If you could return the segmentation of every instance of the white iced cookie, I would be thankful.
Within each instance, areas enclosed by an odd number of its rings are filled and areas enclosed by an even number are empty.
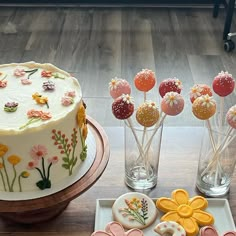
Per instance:
[[[157,210],[153,201],[153,200],[146,195],[141,193],[134,192],[130,192],[123,195],[118,198],[117,199],[114,203],[112,207],[113,219],[123,225],[124,228],[131,229],[135,228],[142,229],[147,227],[153,223],[157,216]]]
[[[170,234],[173,236],[186,236],[186,233],[183,227],[177,223],[173,221],[166,221],[159,223],[154,229],[155,232],[161,235]]]

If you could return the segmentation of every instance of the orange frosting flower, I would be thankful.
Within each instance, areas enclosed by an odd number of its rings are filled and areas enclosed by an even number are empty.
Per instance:
[[[174,221],[180,224],[185,230],[187,236],[194,236],[198,234],[199,230],[199,226],[210,225],[214,223],[214,219],[211,214],[204,211],[203,210],[207,208],[208,204],[207,200],[203,197],[197,196],[190,198],[188,192],[182,189],[178,189],[172,192],[172,199],[164,197],[159,198],[156,203],[157,208],[166,213],[161,217],[161,221]]]
[[[16,155],[12,155],[8,157],[9,164],[10,163],[13,165],[17,165],[21,160],[22,159],[18,156]]]
[[[8,151],[8,146],[4,145],[5,144],[0,144],[0,157],[4,156],[7,151]]]

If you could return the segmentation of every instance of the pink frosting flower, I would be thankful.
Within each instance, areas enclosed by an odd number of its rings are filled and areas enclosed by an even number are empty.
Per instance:
[[[39,119],[42,115],[42,111],[39,111],[32,109],[28,111],[27,114],[28,118],[36,117],[37,118],[38,117]]]
[[[59,160],[60,159],[56,156],[52,156],[54,157],[48,158],[48,163],[51,164],[49,163],[56,164]]]
[[[33,147],[30,152],[31,157],[35,160],[39,160],[42,159],[46,154],[47,156],[47,148],[45,146],[38,144],[40,145],[37,145],[33,146]]]
[[[72,104],[74,103],[72,102],[74,102],[72,97],[65,96],[63,97],[62,97],[61,101],[62,105],[67,106],[68,106]]]
[[[7,85],[7,80],[0,80],[0,88],[5,88]]]
[[[43,120],[47,120],[51,118],[53,116],[49,113],[51,112],[41,112],[41,114],[40,118]]]
[[[30,80],[26,78],[22,78],[21,81],[22,84],[24,85],[28,85],[32,84],[32,80],[31,82]]]
[[[72,98],[76,96],[76,95],[75,91],[69,91],[65,93],[65,96],[69,97],[73,97]]]
[[[27,169],[30,170],[31,170],[38,166],[38,160],[36,160],[28,162]]]
[[[24,71],[26,70],[22,69],[16,68],[14,71],[14,75],[18,77],[24,76],[26,72]]]

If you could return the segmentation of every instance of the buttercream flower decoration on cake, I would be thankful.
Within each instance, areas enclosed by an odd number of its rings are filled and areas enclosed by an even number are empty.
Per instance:
[[[21,78],[21,83],[24,85],[29,85],[33,82],[30,79],[31,75],[33,75],[36,71],[37,73],[38,69],[27,70],[20,68],[16,68],[13,73],[14,75],[14,76],[18,77],[22,77],[24,78]],[[27,77],[24,77],[22,76],[26,76],[24,75],[28,74]]]
[[[47,188],[51,188],[50,171],[51,168],[54,163],[55,165],[58,161],[59,160],[57,156],[55,156],[48,158],[48,165],[46,169],[45,158],[45,157],[48,153],[48,152],[47,148],[43,145],[38,144],[38,145],[33,146],[31,150],[30,149],[30,154],[33,160],[28,163],[28,167],[26,167],[30,170],[35,169],[39,172],[39,177],[42,179],[35,183],[39,189],[43,190]],[[39,163],[41,160],[41,168],[39,167],[40,163]]]
[[[93,232],[91,236],[144,236],[143,232],[139,229],[133,228],[135,229],[131,229],[126,232],[125,233],[124,227],[118,222],[114,221],[109,223],[108,223],[105,228],[105,231],[101,230],[96,230],[98,231]]]
[[[208,204],[207,200],[201,196],[196,196],[190,199],[188,192],[182,189],[177,189],[172,192],[172,198],[160,197],[162,198],[157,199],[156,204],[157,208],[166,213],[161,217],[161,221],[173,221],[179,223],[185,230],[187,236],[196,236],[199,231],[199,226],[212,225],[214,222],[214,217],[209,213],[203,210],[207,209]]]
[[[4,107],[4,111],[9,112],[15,112],[16,111],[18,107],[18,103],[16,102],[7,102]]]
[[[50,78],[61,79],[65,79],[66,77],[60,73],[56,72],[48,71],[44,70],[41,72],[41,76],[45,78]]]
[[[64,106],[68,106],[74,103],[74,97],[76,96],[75,91],[68,91],[68,93],[67,91],[61,99],[61,104]]]
[[[45,121],[51,119],[52,116],[50,112],[44,112],[40,110],[39,110],[32,109],[27,112],[28,119],[29,119],[27,123],[21,126],[19,129],[23,129],[31,125],[32,124],[41,120],[41,121]]]
[[[47,81],[42,83],[44,84],[42,86],[45,91],[51,91],[55,90],[55,83],[54,83],[51,81]]]
[[[18,182],[18,188],[20,192],[22,191],[21,180],[22,176],[23,178],[27,178],[29,177],[29,173],[26,171],[24,171],[19,174],[17,172],[17,166],[21,161],[22,158],[19,156],[14,154],[7,157],[5,161],[5,156],[9,149],[7,145],[1,144],[0,145],[0,177],[3,185],[4,191],[9,192],[14,192]],[[13,175],[9,175],[9,172],[13,171]],[[7,166],[7,161],[9,163]],[[10,171],[9,168],[12,168]],[[8,166],[10,165],[11,167]]]
[[[0,88],[5,88],[7,85],[7,80],[5,79],[7,75],[5,72],[0,72]]]
[[[48,102],[48,98],[43,96],[37,92],[33,94],[32,95],[33,100],[35,100],[37,104],[42,105],[46,104],[47,108],[49,108]]]

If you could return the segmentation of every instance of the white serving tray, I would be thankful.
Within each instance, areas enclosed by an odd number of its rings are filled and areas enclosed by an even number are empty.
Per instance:
[[[208,208],[205,210],[210,213],[214,216],[215,221],[214,226],[218,232],[219,236],[220,236],[226,231],[232,230],[236,231],[235,225],[229,205],[228,200],[226,199],[207,199],[208,201]],[[112,214],[112,206],[115,200],[116,199],[97,199],[96,205],[96,209],[95,222],[94,231],[99,230],[104,230],[107,223],[113,221]],[[147,228],[143,229],[144,235],[147,236],[152,236],[159,235],[153,231],[154,227],[160,222],[160,216],[163,214],[159,212],[156,221],[151,225]],[[153,198],[154,202],[157,200]]]

